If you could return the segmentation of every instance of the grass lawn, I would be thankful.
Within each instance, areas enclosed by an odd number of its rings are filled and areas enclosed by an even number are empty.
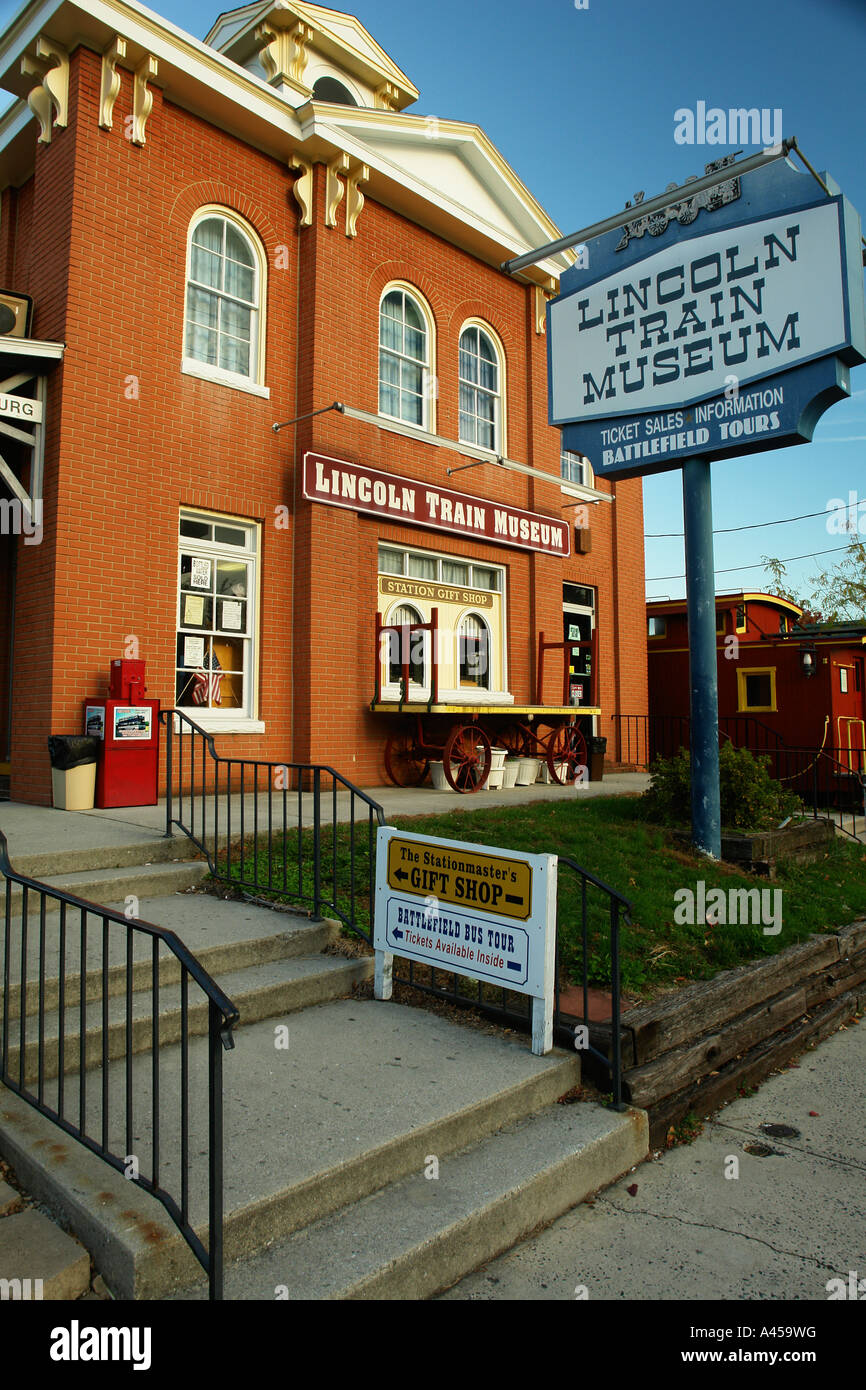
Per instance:
[[[632,901],[631,925],[621,924],[621,964],[623,989],[646,998],[662,989],[774,954],[796,942],[866,915],[866,846],[838,840],[815,865],[782,867],[773,882],[689,854],[667,831],[643,819],[640,798],[620,796],[475,809],[430,816],[394,818],[392,825],[432,836],[568,856]],[[708,894],[713,887],[781,890],[781,931],[765,936],[762,925],[693,925],[675,922],[677,889],[696,889],[697,880],[703,880]],[[559,936],[562,971],[578,982],[582,957],[580,937],[580,890],[577,878],[563,866],[559,878]],[[610,982],[607,901],[593,891],[588,898],[590,983],[602,986]],[[336,887],[338,903],[347,909],[349,877],[348,827],[337,827],[336,874],[330,830],[323,830],[322,854],[324,891]],[[356,902],[364,929],[369,921],[369,895],[365,893],[368,863],[362,834],[356,847]],[[283,901],[298,901],[298,876],[291,862],[283,880],[280,850],[273,884]],[[297,850],[297,837],[290,834],[286,851]]]

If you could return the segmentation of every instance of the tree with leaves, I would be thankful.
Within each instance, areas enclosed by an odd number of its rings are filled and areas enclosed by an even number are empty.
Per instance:
[[[803,592],[798,594],[789,588],[785,563],[764,555],[761,562],[772,577],[774,593],[803,608],[804,612],[799,624],[853,622],[866,621],[866,541],[856,533],[851,536],[843,558],[837,563],[809,577]]]

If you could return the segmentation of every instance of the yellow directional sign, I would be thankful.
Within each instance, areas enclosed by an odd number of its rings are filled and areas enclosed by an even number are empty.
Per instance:
[[[417,837],[403,839],[396,834],[388,843],[387,880],[392,890],[425,898],[430,897],[459,906],[525,921],[532,913],[532,866],[524,861],[465,848],[443,848],[441,840],[426,844]]]

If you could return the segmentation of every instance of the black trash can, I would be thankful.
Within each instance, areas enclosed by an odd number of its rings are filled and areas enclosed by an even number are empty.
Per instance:
[[[94,807],[97,760],[100,743],[98,738],[80,735],[56,735],[47,737],[52,770],[53,804],[55,808],[73,810],[88,810]]]
[[[591,781],[602,781],[607,743],[606,737],[591,737],[588,742],[589,760],[589,773]]]

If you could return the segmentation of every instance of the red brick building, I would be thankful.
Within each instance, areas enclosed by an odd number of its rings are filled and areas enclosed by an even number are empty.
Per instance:
[[[548,425],[544,308],[570,252],[511,279],[498,269],[502,260],[554,238],[559,232],[479,127],[406,113],[419,93],[354,17],[305,3],[253,4],[221,16],[203,44],[133,3],[31,0],[0,38],[0,86],[16,97],[0,126],[0,495],[4,500],[0,546],[0,750],[14,800],[50,801],[47,735],[81,731],[83,699],[104,693],[109,659],[127,654],[147,660],[147,696],[186,709],[231,756],[327,762],[360,784],[381,783],[387,716],[369,711],[376,681],[375,622],[427,622],[438,606],[441,642],[440,699],[521,705],[535,698],[537,638],[598,637],[599,733],[608,733],[613,712],[647,707],[641,481],[595,484],[585,460],[561,457],[559,432]],[[562,662],[548,659],[544,702],[562,701]],[[423,652],[411,674],[418,698],[429,696],[431,665]],[[394,695],[398,673],[384,662],[382,696]]]

